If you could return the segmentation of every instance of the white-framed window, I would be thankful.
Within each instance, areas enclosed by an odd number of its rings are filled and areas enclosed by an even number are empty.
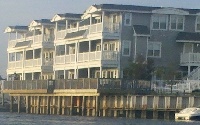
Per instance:
[[[131,41],[125,40],[123,42],[123,47],[122,52],[123,56],[130,56],[130,51],[131,45]]]
[[[108,44],[106,43],[104,44],[103,45],[103,49],[104,51],[108,50]]]
[[[110,43],[109,46],[109,50],[112,51],[116,51],[115,44],[116,43]]]
[[[184,29],[184,21],[185,23],[184,18],[185,20],[184,16],[178,15],[170,15],[170,29],[173,30],[183,31]]]
[[[200,32],[200,16],[197,16],[196,19],[195,30],[196,32]]]
[[[114,14],[112,16],[112,23],[117,23],[117,16],[118,15]]]
[[[152,15],[152,19],[151,17],[152,21],[152,29],[155,30],[167,30],[168,20],[168,16],[166,15]]]
[[[125,13],[125,18],[124,25],[127,26],[131,26],[132,17],[132,13]]]
[[[160,58],[161,56],[161,42],[149,42],[148,45],[148,57],[156,57]]]
[[[101,51],[101,44],[97,44],[96,47],[96,51]]]

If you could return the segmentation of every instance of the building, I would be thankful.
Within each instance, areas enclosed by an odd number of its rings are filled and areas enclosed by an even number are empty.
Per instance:
[[[40,79],[56,79],[93,78],[123,78],[123,69],[126,68],[130,60],[135,61],[138,55],[142,55],[146,60],[151,57],[154,61],[156,66],[162,66],[175,65],[180,73],[188,75],[192,79],[199,79],[200,51],[200,9],[191,9],[164,7],[153,7],[128,5],[102,4],[100,5],[92,5],[82,14],[72,14],[74,13],[58,14],[54,15],[50,20],[45,19],[32,21],[29,26],[10,26],[5,29],[5,32],[10,34],[8,44],[8,64],[7,73],[8,79],[12,79],[14,75],[19,79],[23,80]]]

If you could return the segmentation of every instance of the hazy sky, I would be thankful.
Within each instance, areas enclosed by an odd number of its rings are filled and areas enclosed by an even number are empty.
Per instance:
[[[187,8],[191,8],[200,9],[200,0],[0,0],[0,42],[1,46],[0,51],[0,55],[3,55],[0,59],[0,75],[2,75],[5,79],[6,77],[7,61],[7,54],[8,34],[4,34],[4,30],[7,26],[24,25],[28,25],[30,24],[32,20],[39,19],[51,19],[55,14],[60,13],[83,13],[90,5],[97,4],[109,3],[116,4],[127,4],[134,5],[155,6],[170,7]]]

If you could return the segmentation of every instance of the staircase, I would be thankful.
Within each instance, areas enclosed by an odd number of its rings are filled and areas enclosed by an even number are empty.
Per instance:
[[[200,80],[200,66],[198,67],[191,72],[187,77],[188,80]]]

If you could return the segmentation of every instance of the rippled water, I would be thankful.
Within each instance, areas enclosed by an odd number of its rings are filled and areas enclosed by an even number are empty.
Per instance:
[[[43,115],[25,114],[10,113],[4,112],[0,112],[0,125],[200,125],[200,122],[179,122],[162,120],[158,120],[140,119],[136,119],[118,118],[114,118],[96,117],[89,117],[75,116],[71,116],[51,115]]]

